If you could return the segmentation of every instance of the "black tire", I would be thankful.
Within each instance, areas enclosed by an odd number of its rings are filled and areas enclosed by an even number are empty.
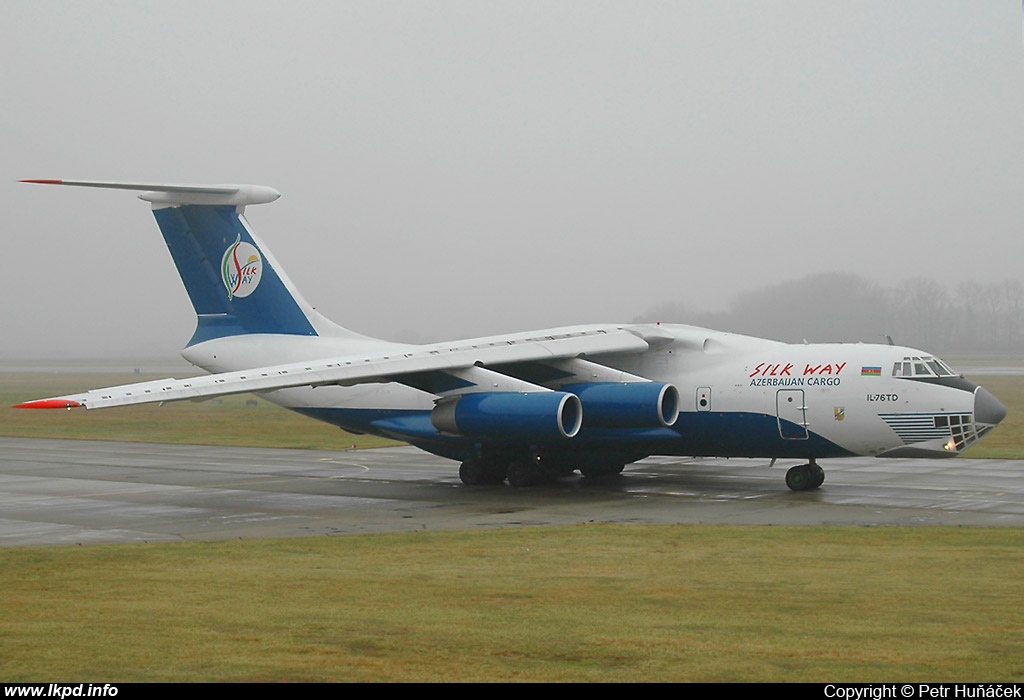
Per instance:
[[[823,469],[816,464],[811,465],[812,479],[812,484],[811,489],[817,489],[824,483],[825,477],[825,473]]]
[[[794,491],[804,491],[813,488],[814,479],[810,469],[810,465],[802,465],[790,468],[787,472],[785,479],[787,486]]]
[[[515,460],[510,463],[508,467],[507,476],[508,481],[511,486],[518,488],[526,487],[532,485],[536,482],[535,467],[531,460]]]
[[[471,459],[462,462],[459,469],[459,475],[462,482],[467,485],[478,485],[486,483],[486,471],[479,461]]]
[[[491,485],[499,484],[505,481],[508,469],[508,462],[499,458],[483,458],[480,462],[484,472],[483,479],[483,483]]]

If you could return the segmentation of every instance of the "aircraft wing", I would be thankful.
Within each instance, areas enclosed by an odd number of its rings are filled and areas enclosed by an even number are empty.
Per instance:
[[[391,381],[393,377],[406,377],[441,371],[466,370],[496,365],[580,358],[585,356],[642,352],[668,338],[654,327],[592,326],[517,334],[422,346],[405,347],[376,356],[350,356],[287,364],[181,379],[171,378],[94,390],[82,393],[25,402],[15,407],[44,409],[84,407],[89,409],[181,400],[198,400],[239,393],[260,392],[307,386],[349,385]]]

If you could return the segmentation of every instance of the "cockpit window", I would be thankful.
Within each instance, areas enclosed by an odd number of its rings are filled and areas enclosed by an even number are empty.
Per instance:
[[[949,376],[954,373],[940,361],[936,359],[928,360],[928,365],[937,376]]]
[[[892,376],[897,377],[936,377],[956,376],[955,372],[945,363],[937,358],[929,357],[904,357],[902,361],[895,362],[893,367]]]

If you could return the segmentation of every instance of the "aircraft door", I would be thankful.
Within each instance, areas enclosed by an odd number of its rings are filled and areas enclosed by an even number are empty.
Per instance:
[[[803,390],[786,389],[777,391],[777,415],[779,432],[783,439],[800,440],[808,438],[805,399]]]

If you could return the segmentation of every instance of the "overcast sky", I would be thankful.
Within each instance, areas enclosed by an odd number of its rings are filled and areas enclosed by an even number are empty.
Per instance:
[[[441,339],[587,322],[627,322],[667,299],[702,309],[722,309],[735,293],[824,271],[854,272],[886,285],[921,276],[947,283],[1020,279],[1024,250],[1024,53],[1020,2],[925,1],[687,2],[88,2],[6,0],[0,4],[0,63],[1,359],[173,356],[191,335],[195,317],[146,204],[129,193],[17,184],[22,177],[265,184],[280,190],[280,201],[248,209],[248,218],[308,299],[333,320],[360,332],[397,339]]]

